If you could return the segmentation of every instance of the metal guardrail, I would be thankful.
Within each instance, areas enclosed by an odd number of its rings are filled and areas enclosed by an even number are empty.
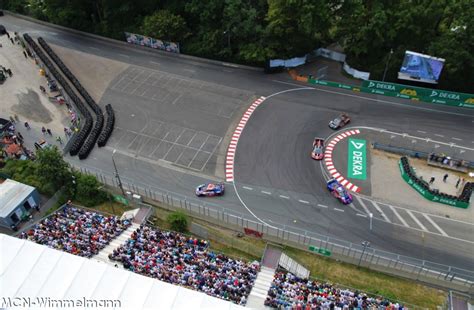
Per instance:
[[[356,264],[360,261],[361,266],[371,269],[445,288],[470,294],[474,294],[474,271],[464,269],[389,252],[372,248],[364,249],[362,245],[281,224],[275,224],[271,226],[246,218],[243,214],[217,206],[213,206],[202,202],[197,203],[190,201],[194,199],[158,188],[151,189],[149,185],[143,184],[121,177],[124,189],[140,195],[150,202],[161,202],[163,207],[171,210],[182,209],[190,213],[197,218],[226,228],[241,231],[245,228],[253,229],[263,234],[263,239],[269,242],[274,242],[302,249],[307,251],[310,246],[328,249],[334,258],[349,263]],[[78,168],[84,173],[95,175],[100,182],[108,186],[119,188],[114,176],[106,175],[102,172],[92,172],[83,168]]]

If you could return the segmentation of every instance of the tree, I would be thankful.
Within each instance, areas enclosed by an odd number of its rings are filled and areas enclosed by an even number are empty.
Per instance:
[[[144,18],[143,23],[141,28],[144,35],[163,40],[177,42],[181,41],[187,37],[188,33],[186,23],[182,17],[174,14],[167,10],[159,10],[153,14]]]
[[[107,193],[101,189],[101,185],[94,176],[80,173],[77,173],[77,179],[76,177],[77,187],[75,199],[80,203],[86,206],[91,207],[97,205],[106,201],[107,199]]]
[[[37,166],[37,174],[41,181],[52,184],[53,188],[56,190],[63,186],[66,180],[71,180],[71,173],[70,169],[69,164],[65,162],[61,154],[56,146],[40,150],[37,153],[37,158],[35,162]]]
[[[275,56],[284,58],[289,57],[301,56],[320,46],[328,37],[331,25],[330,18],[330,8],[328,2],[321,0],[268,0],[268,10],[266,18],[268,24],[266,28],[267,42],[269,47],[273,52],[268,56],[273,57]]]
[[[174,211],[167,216],[167,221],[170,225],[171,230],[173,230],[179,232],[187,232],[188,222],[188,218],[186,214],[181,211]]]

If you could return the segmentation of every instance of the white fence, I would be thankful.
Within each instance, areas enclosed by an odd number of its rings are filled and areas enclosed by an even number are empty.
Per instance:
[[[279,264],[280,266],[298,277],[302,279],[308,279],[310,274],[310,271],[295,261],[284,253],[282,253],[280,257]]]

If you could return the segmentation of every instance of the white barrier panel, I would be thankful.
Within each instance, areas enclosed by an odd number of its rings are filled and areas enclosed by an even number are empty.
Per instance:
[[[341,62],[345,62],[346,56],[345,54],[334,51],[328,49],[322,48],[318,48],[315,52],[316,56],[320,56],[334,60]]]
[[[291,258],[284,253],[282,253],[280,257],[279,264],[282,267],[293,274],[302,279],[308,279],[310,274],[309,270],[305,268],[301,265],[299,264]]]
[[[344,71],[354,77],[357,78],[365,80],[369,80],[370,74],[370,72],[367,72],[359,71],[350,67],[346,62],[344,62],[343,67]]]

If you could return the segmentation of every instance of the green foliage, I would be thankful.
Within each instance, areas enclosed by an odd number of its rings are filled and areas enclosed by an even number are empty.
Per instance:
[[[123,31],[135,32],[180,43],[181,50],[188,54],[261,66],[268,59],[301,56],[316,48],[336,42],[343,46],[349,64],[358,69],[371,72],[371,79],[381,79],[392,48],[387,80],[395,81],[406,49],[447,59],[439,82],[441,88],[474,93],[474,18],[474,6],[470,0],[444,0],[388,1],[360,0],[356,1],[326,0],[167,0],[160,1],[142,0],[3,0],[5,8],[62,25],[123,40]]]
[[[107,193],[101,189],[101,185],[94,176],[78,173],[78,177],[76,179],[77,185],[77,189],[75,195],[75,200],[81,204],[87,207],[92,207],[102,203],[107,200]]]
[[[181,211],[174,211],[167,216],[167,221],[170,226],[170,229],[179,232],[187,232],[188,228],[188,218],[186,214]]]
[[[8,160],[5,165],[0,171],[1,172],[11,176],[11,178],[19,182],[27,184],[37,188],[40,193],[51,196],[61,189],[61,197],[60,201],[64,202],[69,199],[75,200],[84,205],[91,207],[107,201],[107,193],[101,189],[101,185],[97,180],[95,176],[87,175],[74,170],[64,161],[58,149],[55,147],[38,151],[36,161],[22,160]]]
[[[37,153],[37,158],[35,162],[37,169],[36,174],[42,182],[50,183],[52,187],[56,190],[63,186],[66,180],[71,180],[72,173],[68,164],[64,160],[61,153],[59,152],[58,148],[54,146],[55,147],[39,150]]]
[[[144,18],[142,26],[142,33],[145,35],[156,38],[168,41],[179,41],[185,38],[188,34],[187,28],[184,19],[180,16],[174,14],[167,10],[159,10],[153,14]]]

